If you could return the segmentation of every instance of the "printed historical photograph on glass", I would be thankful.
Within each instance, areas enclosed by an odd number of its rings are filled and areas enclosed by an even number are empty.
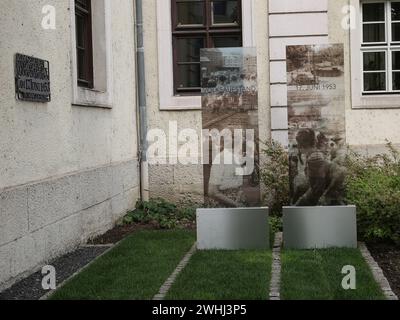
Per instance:
[[[201,75],[203,130],[204,146],[203,150],[205,199],[207,204],[212,207],[246,207],[260,205],[258,123],[257,57],[255,48],[223,48],[219,49],[201,49]]]
[[[339,44],[330,45],[287,46],[287,68],[289,136],[290,187],[291,195],[291,206],[331,206],[344,204],[344,189],[345,169],[343,163],[346,151],[345,128],[344,63],[344,56],[343,45]]]

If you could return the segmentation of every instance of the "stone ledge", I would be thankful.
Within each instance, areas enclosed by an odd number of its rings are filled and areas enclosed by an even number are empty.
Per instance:
[[[366,261],[370,268],[375,280],[379,285],[384,294],[388,300],[399,300],[395,293],[392,290],[389,283],[384,274],[382,270],[377,263],[370,253],[365,243],[359,243],[359,248],[364,259]]]

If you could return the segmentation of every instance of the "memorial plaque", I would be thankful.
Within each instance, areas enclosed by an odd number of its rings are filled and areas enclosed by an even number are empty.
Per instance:
[[[346,144],[344,72],[344,55],[343,44],[331,44],[327,45],[311,45],[287,46],[288,110],[289,130],[290,187],[291,195],[291,206],[337,206],[344,205],[344,189],[345,171],[344,162],[346,150]]]
[[[257,56],[255,48],[220,48],[216,49],[201,49],[202,116],[203,120],[203,136],[204,186],[205,200],[209,207],[248,207],[260,205],[260,196],[258,142],[259,137],[258,124]]]
[[[17,99],[25,101],[37,102],[41,102],[43,103],[51,101],[50,82],[49,62],[44,60],[20,54],[16,54],[15,59],[15,82]]]

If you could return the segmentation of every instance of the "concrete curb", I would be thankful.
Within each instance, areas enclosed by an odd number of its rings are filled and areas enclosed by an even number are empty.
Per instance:
[[[276,233],[274,243],[272,254],[272,263],[271,280],[269,292],[269,298],[271,301],[275,300],[281,300],[280,297],[281,272],[281,250],[283,235],[282,233]]]
[[[168,292],[176,280],[178,276],[186,266],[195,252],[197,251],[197,243],[195,243],[178,265],[176,269],[174,271],[166,281],[161,287],[158,294],[155,295],[153,299],[159,301],[164,300]]]
[[[382,270],[377,263],[370,253],[365,243],[359,243],[359,248],[362,254],[362,255],[369,266],[373,274],[374,278],[381,288],[381,289],[388,300],[399,300],[395,293],[392,290],[389,283]]]

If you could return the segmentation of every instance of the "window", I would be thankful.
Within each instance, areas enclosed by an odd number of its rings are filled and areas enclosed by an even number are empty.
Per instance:
[[[92,33],[92,13],[91,0],[75,0],[75,12],[76,34],[77,65],[78,85],[79,87],[93,88],[93,56]]]
[[[228,47],[241,47],[243,43],[242,38],[242,24],[241,19],[242,15],[241,0],[221,0],[217,1],[209,0],[172,0],[172,27],[174,83],[174,93],[180,95],[200,93],[200,48]]]
[[[71,50],[72,104],[76,106],[108,108],[112,108],[113,102],[113,62],[111,15],[111,0],[69,0],[71,11]]]
[[[400,93],[400,1],[381,1],[379,2],[363,2],[361,8],[361,19],[362,23],[361,34],[361,43],[362,91],[364,95],[373,94],[389,94]]]

